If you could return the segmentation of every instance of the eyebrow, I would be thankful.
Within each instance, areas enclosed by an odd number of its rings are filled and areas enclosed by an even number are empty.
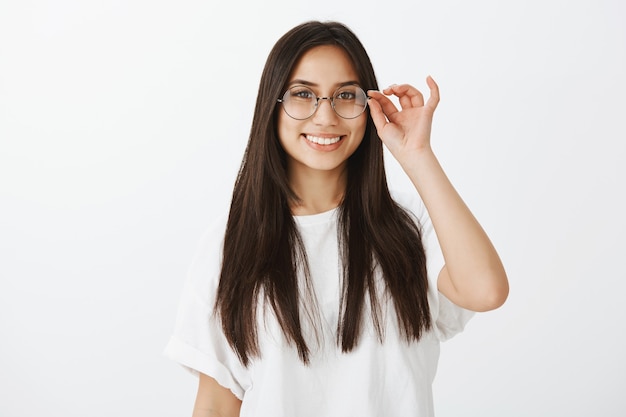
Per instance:
[[[296,79],[289,82],[288,87],[299,84],[311,87],[319,87],[319,85],[315,83],[306,80],[300,79]],[[335,87],[338,88],[349,85],[359,85],[359,82],[355,80],[350,80],[352,81],[348,81],[335,84]]]

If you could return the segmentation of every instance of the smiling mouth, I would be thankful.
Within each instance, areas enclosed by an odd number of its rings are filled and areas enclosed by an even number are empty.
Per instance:
[[[321,145],[329,145],[334,144],[340,141],[341,140],[341,136],[340,136],[329,138],[328,137],[324,138],[311,135],[305,135],[305,138],[309,141],[316,144]]]

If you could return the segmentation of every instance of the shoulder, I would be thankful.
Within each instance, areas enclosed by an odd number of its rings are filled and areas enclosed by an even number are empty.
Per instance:
[[[427,220],[428,214],[420,196],[416,190],[396,189],[390,189],[390,193],[392,198],[396,203],[410,214],[422,224]]]
[[[187,285],[191,287],[198,293],[207,296],[214,292],[219,280],[219,272],[221,268],[224,237],[228,217],[227,213],[223,213],[212,220],[209,226],[205,228],[196,245],[196,249],[191,263],[189,267]]]
[[[198,247],[196,252],[209,250],[219,249],[221,250],[223,243],[228,217],[228,213],[224,212],[213,218],[210,223],[204,230],[198,242]]]

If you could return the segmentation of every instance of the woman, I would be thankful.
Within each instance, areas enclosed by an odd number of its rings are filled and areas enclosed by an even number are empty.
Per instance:
[[[167,348],[168,355],[199,375],[199,386],[193,416],[433,416],[432,385],[439,353],[439,343],[462,329],[472,312],[498,308],[508,296],[508,280],[498,255],[482,229],[446,177],[430,147],[431,120],[440,97],[437,85],[429,76],[430,98],[425,102],[421,92],[409,85],[394,85],[379,93],[372,65],[358,38],[340,23],[307,22],[292,29],[279,40],[270,53],[261,80],[249,141],[234,189],[230,214],[203,237],[184,291],[175,332]],[[383,165],[383,142],[404,169],[418,192],[408,195],[389,193]],[[389,99],[390,94],[399,98],[400,110]]]

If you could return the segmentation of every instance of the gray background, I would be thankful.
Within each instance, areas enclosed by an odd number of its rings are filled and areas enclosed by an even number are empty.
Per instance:
[[[190,416],[197,381],[161,354],[174,325],[178,297],[197,241],[214,216],[226,208],[247,137],[261,69],[272,44],[289,28],[308,19],[341,20],[353,28],[370,52],[381,85],[409,82],[423,89],[429,73],[440,83],[442,100],[435,119],[433,145],[447,173],[494,241],[509,273],[511,292],[508,302],[498,311],[478,315],[461,335],[444,344],[435,389],[437,416],[622,416],[626,411],[625,317],[624,213],[626,82],[626,6],[620,1],[387,1],[278,1],[246,2],[168,1],[0,0],[0,416]],[[390,181],[397,187],[410,186],[394,161],[388,159]]]

